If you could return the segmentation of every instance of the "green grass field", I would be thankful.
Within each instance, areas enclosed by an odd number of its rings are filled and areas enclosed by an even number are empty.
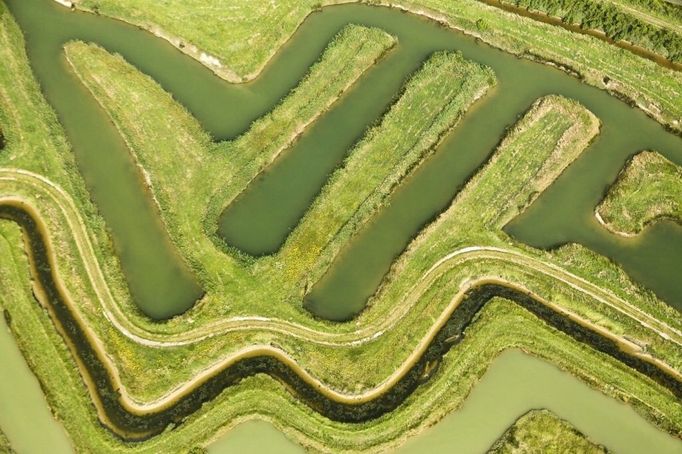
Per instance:
[[[682,168],[659,154],[654,152],[641,152],[634,156],[622,171],[617,180],[609,190],[601,204],[597,208],[597,212],[609,228],[614,231],[626,234],[636,234],[642,231],[645,226],[662,218],[667,218],[682,223]]]
[[[408,290],[437,257],[467,243],[506,246],[509,240],[500,236],[499,227],[516,213],[510,212],[497,212],[495,207],[510,206],[520,210],[531,201],[529,194],[540,192],[577,156],[597,130],[598,123],[594,117],[575,103],[556,97],[550,97],[538,103],[509,135],[491,161],[456,199],[451,209],[417,239],[404,259],[396,266],[390,279],[369,310],[363,313],[355,326],[337,325],[328,328],[330,334],[309,334],[313,339],[306,340],[284,334],[273,336],[266,327],[245,332],[229,332],[223,336],[194,343],[185,347],[151,349],[131,342],[102,320],[95,299],[85,299],[76,308],[86,316],[97,337],[105,342],[108,355],[113,358],[125,389],[139,400],[151,400],[160,397],[178,384],[195,376],[199,371],[219,358],[237,351],[243,345],[275,341],[284,351],[294,352],[302,367],[314,372],[316,377],[342,391],[358,391],[357,383],[368,389],[378,384],[399,367],[423,336],[433,318],[443,311],[448,295],[456,291],[457,283],[480,276],[494,274],[512,282],[520,282],[537,294],[552,296],[551,300],[577,311],[616,332],[625,332],[650,345],[650,351],[679,365],[679,350],[637,324],[633,319],[620,313],[601,308],[595,312],[592,300],[569,287],[563,288],[556,281],[519,266],[515,260],[507,262],[491,257],[482,257],[474,263],[448,264],[445,271],[417,286],[414,292]],[[89,398],[82,386],[78,387],[78,376],[69,359],[67,350],[56,341],[56,333],[48,329],[51,321],[31,300],[26,278],[10,275],[4,286],[16,288],[16,296],[4,303],[17,321],[14,325],[21,344],[28,352],[43,352],[53,359],[56,353],[63,358],[65,370],[71,379],[48,373],[55,365],[34,354],[33,365],[49,391],[51,401],[69,428],[90,427],[75,439],[76,446],[93,446],[96,442],[111,447],[117,443],[94,422],[96,417],[85,403]],[[647,402],[639,408],[668,430],[677,430],[676,405],[659,386],[608,357],[593,363],[567,357],[563,343],[549,344],[553,348],[561,345],[562,360],[552,355],[552,359],[580,376],[603,373],[606,362],[623,371],[623,382],[617,389],[603,388],[619,393],[625,388],[629,400]],[[420,427],[429,413],[421,408],[424,404],[419,397],[426,389],[408,398],[416,406],[387,418],[380,418],[376,424],[368,422],[366,448],[398,442],[405,427]],[[468,69],[467,79],[483,88],[489,79],[489,74],[477,65],[462,66],[460,58],[454,54],[438,54],[408,85],[404,97],[419,93],[428,94],[432,86],[424,82],[437,81],[441,70],[449,74],[456,68],[460,71]],[[377,341],[350,348],[327,348],[318,342],[336,331],[336,338],[349,340],[359,335],[357,329],[373,332],[376,325],[396,318],[395,303],[413,292],[416,299],[397,323]],[[348,442],[349,427],[326,422],[324,433],[309,433],[305,428],[319,425],[310,423],[310,418],[321,418],[298,403],[300,419],[297,425],[301,442],[311,445],[341,446]],[[146,444],[134,445],[141,450],[154,450],[166,443],[179,443],[180,436],[184,445],[199,443],[212,433],[202,417],[201,428],[188,422],[182,425],[182,430],[172,432]],[[107,71],[108,87],[140,91],[139,95],[154,93],[162,94],[159,88],[149,87],[150,81],[131,71]],[[519,345],[509,337],[504,340],[495,336],[497,348],[488,354],[489,360],[481,362],[481,352],[470,346],[450,357],[470,356],[480,366],[468,372],[470,387],[496,353],[506,347]],[[265,386],[259,377],[244,381],[245,385],[225,392],[251,409],[260,398],[254,389],[247,393],[249,382],[258,387],[279,386],[274,384]],[[25,259],[20,252],[18,232],[11,230],[5,234],[9,237],[12,253],[2,254],[20,263],[17,273],[26,273]],[[96,48],[78,45],[70,50],[82,51],[89,58],[111,61],[110,69],[126,64]],[[232,400],[232,404],[216,417],[214,424],[239,415]],[[481,199],[503,197],[508,203],[490,203],[488,211],[480,212]],[[443,373],[432,381],[435,388],[451,383],[452,373]],[[80,391],[74,395],[60,393],[61,384],[69,381]],[[201,306],[185,317],[197,323],[205,306]],[[21,335],[25,327],[32,328],[30,332],[44,332],[46,337]],[[493,309],[485,309],[492,319],[503,318],[505,311],[497,312]],[[445,234],[456,230],[467,226],[468,235]],[[169,364],[190,364],[194,367],[180,369],[169,368]],[[523,151],[532,142],[538,152],[531,155]],[[74,290],[80,280],[75,276],[67,281]],[[385,433],[387,424],[402,428],[400,432],[393,430]],[[436,414],[441,416],[454,406],[444,406]],[[368,365],[367,369],[352,368],[358,361]],[[379,129],[396,117],[389,113]],[[64,261],[78,254],[64,253],[59,255]],[[165,340],[182,339],[182,332],[174,336],[166,336]],[[483,341],[487,336],[470,335],[470,339]],[[595,364],[594,370],[585,371],[583,364]],[[221,406],[222,397],[207,407]],[[513,313],[527,314],[520,309],[510,306]],[[87,285],[83,282],[80,294],[87,294]],[[459,398],[463,399],[469,388],[463,387]],[[159,121],[154,127],[166,126],[169,120],[167,115],[162,126]],[[648,302],[663,311],[662,303]],[[135,103],[143,110],[149,103]],[[283,418],[281,414],[271,415],[272,419]],[[545,329],[542,323],[535,322],[537,328]],[[140,81],[146,82],[144,89],[140,89]],[[471,74],[480,74],[480,78],[471,78]],[[398,129],[391,132],[398,135],[403,132]],[[124,100],[128,97],[122,93],[119,99]],[[129,109],[134,106],[126,102],[125,107]],[[400,101],[394,107],[394,111],[401,106]],[[54,222],[60,222],[56,212]],[[125,131],[122,121],[118,127]],[[152,177],[162,171],[154,170]],[[241,390],[250,397],[242,397]],[[199,413],[189,419],[200,418]],[[122,117],[112,114],[117,121]],[[541,253],[527,251],[528,255]],[[476,326],[489,326],[487,322]],[[288,411],[287,421],[292,419]],[[305,321],[300,315],[297,320]]]
[[[382,201],[412,166],[428,155],[471,103],[494,82],[489,70],[463,60],[455,54],[436,54],[408,83],[403,94],[380,123],[357,144],[344,166],[331,177],[320,195],[278,253],[246,264],[222,252],[210,239],[219,214],[275,156],[287,147],[301,127],[290,120],[294,113],[280,115],[279,110],[254,124],[250,131],[235,141],[212,145],[193,118],[183,111],[150,79],[134,73],[122,59],[113,57],[94,47],[73,44],[67,51],[69,60],[112,117],[148,173],[165,222],[171,234],[200,277],[208,296],[192,316],[197,325],[224,316],[225,305],[217,301],[231,300],[230,314],[260,313],[284,318],[303,315],[295,305],[271,305],[269,301],[288,301],[298,298],[309,280],[313,282],[326,268],[347,238],[379,208]],[[280,106],[286,107],[291,103],[306,104],[313,91],[296,89]],[[177,136],[185,152],[170,161],[158,151],[177,148]],[[153,329],[169,330],[175,322],[159,327],[140,319]],[[173,183],[182,180],[188,183],[178,189]]]
[[[663,1],[650,2],[645,13],[639,3],[626,0],[604,2],[589,0],[565,1],[557,0],[502,0],[504,4],[513,5],[529,11],[538,11],[552,17],[556,17],[566,24],[578,26],[582,29],[598,31],[616,42],[628,42],[676,63],[682,62],[682,37],[678,29],[681,17],[676,8]]]

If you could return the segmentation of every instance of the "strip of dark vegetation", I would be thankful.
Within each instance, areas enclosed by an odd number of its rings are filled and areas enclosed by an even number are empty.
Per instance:
[[[626,41],[660,55],[675,63],[682,63],[682,36],[671,30],[655,26],[625,12],[615,5],[606,2],[590,0],[498,0],[502,3],[513,4],[520,8],[532,11],[538,11],[553,17],[559,17],[563,23],[579,26],[584,29],[600,30],[609,38],[615,41]],[[670,11],[669,15],[681,16],[675,12],[676,8],[671,5],[665,5]]]
[[[483,306],[494,297],[502,297],[515,302],[553,327],[639,371],[670,390],[678,398],[682,398],[682,382],[651,363],[622,351],[615,342],[555,312],[531,296],[501,285],[485,284],[469,291],[448,321],[439,331],[417,363],[389,390],[374,400],[359,404],[339,403],[321,394],[287,366],[270,356],[264,356],[245,359],[209,378],[191,393],[181,398],[168,409],[141,415],[129,413],[121,404],[119,390],[115,388],[108,373],[84,332],[67,306],[54,281],[46,243],[32,215],[19,206],[5,204],[0,207],[0,218],[11,220],[20,225],[26,237],[33,266],[32,272],[39,283],[67,343],[83,364],[109,420],[105,426],[122,439],[129,441],[140,441],[161,433],[167,426],[180,424],[187,416],[200,409],[202,404],[217,397],[226,387],[234,385],[246,377],[261,373],[266,373],[282,382],[310,407],[333,420],[355,423],[371,420],[395,409],[422,383],[432,377],[434,368],[451,347],[461,342],[466,330]]]
[[[540,9],[534,9],[516,5],[516,0],[478,0],[484,3],[521,16],[545,23],[559,26],[574,33],[584,34],[597,38],[610,44],[627,50],[639,56],[671,70],[682,71],[682,56],[675,60],[671,58],[667,50],[661,47],[651,46],[650,42],[642,43],[629,41],[624,38],[611,38],[602,28],[593,28],[573,23]],[[671,34],[677,42],[672,47],[682,49],[682,36],[666,29],[663,32]],[[477,22],[477,27],[482,31],[490,26],[483,20]],[[648,23],[642,22],[643,26],[659,30]],[[639,21],[634,17],[626,15],[628,21]],[[543,58],[536,61],[552,64],[552,62]],[[531,59],[535,59],[531,53]],[[618,14],[625,14],[619,11]]]

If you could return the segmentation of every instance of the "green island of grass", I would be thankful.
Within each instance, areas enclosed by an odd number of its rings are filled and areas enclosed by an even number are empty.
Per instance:
[[[635,155],[627,164],[612,187],[608,191],[605,198],[597,208],[597,214],[603,223],[611,230],[626,235],[635,235],[639,233],[649,224],[663,218],[667,218],[682,224],[682,168],[659,154],[655,152],[642,152]]]
[[[539,448],[545,452],[571,452],[589,454],[604,454],[608,452],[603,446],[595,444],[569,423],[561,419],[547,410],[532,410],[519,418],[495,443],[489,450],[489,454],[516,454],[536,452]]]
[[[414,238],[397,259],[364,310],[347,324],[313,318],[303,307],[304,297],[359,231],[364,228],[477,105],[499,86],[492,69],[454,51],[432,53],[407,79],[386,112],[357,141],[276,254],[251,258],[229,247],[214,233],[219,215],[257,177],[288,150],[317,118],[336,104],[381,59],[390,57],[397,40],[374,26],[348,25],[339,31],[301,81],[273,109],[233,140],[216,142],[163,86],[116,54],[92,43],[70,42],[65,47],[65,65],[95,99],[129,149],[168,236],[206,294],[188,311],[161,323],[144,316],[129,293],[113,243],[76,167],[66,134],[32,74],[21,32],[6,7],[0,2],[0,124],[6,140],[0,162],[0,302],[19,345],[40,382],[55,415],[64,424],[78,452],[170,452],[205,447],[220,434],[255,415],[270,422],[305,447],[320,452],[381,451],[396,448],[458,408],[497,355],[515,347],[552,362],[607,395],[627,403],[658,428],[678,438],[682,433],[682,320],[677,311],[632,281],[616,264],[575,243],[552,250],[534,249],[507,236],[502,228],[532,204],[581,156],[599,134],[600,120],[582,104],[562,96],[546,95],[528,105],[448,206]],[[517,16],[488,5],[468,0],[454,6],[444,1],[405,2],[398,7],[432,16],[512,52],[572,67],[590,83],[622,94],[672,130],[679,129],[681,74],[595,38]],[[128,20],[163,35],[183,36],[169,39],[226,78],[253,78],[317,3],[280,1],[270,11],[248,10],[252,2],[209,2],[204,10],[195,2],[138,3],[83,0],[77,5]],[[566,426],[543,413],[533,413],[519,421],[512,438],[533,445],[537,432]],[[555,443],[579,448],[580,441],[570,432]],[[218,46],[227,40],[241,46]]]

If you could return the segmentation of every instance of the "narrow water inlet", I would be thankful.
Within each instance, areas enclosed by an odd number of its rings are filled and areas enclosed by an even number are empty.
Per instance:
[[[437,424],[409,442],[400,450],[399,454],[417,454],[426,451],[437,454],[452,452],[452,446],[457,445],[457,452],[468,454],[485,452],[500,435],[519,417],[532,409],[545,408],[567,421],[594,442],[601,444],[611,451],[626,454],[637,454],[651,450],[654,445],[658,453],[677,453],[680,449],[681,441],[672,436],[660,431],[625,403],[608,397],[591,388],[579,379],[551,364],[517,350],[506,350],[494,361],[460,407]]]

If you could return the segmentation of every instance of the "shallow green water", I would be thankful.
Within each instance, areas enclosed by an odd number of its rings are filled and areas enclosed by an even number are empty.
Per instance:
[[[290,440],[280,431],[268,422],[260,420],[251,420],[241,424],[231,430],[208,447],[209,454],[230,454],[235,452],[239,452],[243,454],[289,454],[304,453],[305,451],[301,446]]]
[[[592,210],[629,155],[644,149],[658,150],[674,162],[682,163],[682,139],[668,133],[638,110],[553,68],[514,57],[418,17],[385,8],[348,5],[327,8],[311,16],[255,82],[243,85],[228,84],[166,43],[134,27],[104,17],[71,12],[49,0],[5,0],[26,34],[28,53],[41,85],[64,125],[92,195],[113,234],[133,296],[141,309],[153,318],[164,318],[188,309],[202,292],[185,267],[181,265],[160,223],[126,147],[104,113],[65,67],[61,45],[72,38],[96,42],[124,57],[167,89],[218,139],[230,138],[244,131],[252,121],[272,108],[299,80],[338,30],[349,22],[380,27],[398,37],[400,45],[303,135],[290,151],[254,183],[222,217],[220,229],[229,242],[255,254],[274,252],[299,220],[326,180],[367,126],[378,119],[411,72],[436,49],[458,49],[465,57],[492,66],[500,83],[497,88],[470,112],[437,152],[408,179],[390,199],[390,203],[339,256],[324,279],[314,287],[305,304],[315,315],[336,320],[348,319],[362,309],[391,264],[417,232],[447,206],[463,183],[493,150],[503,132],[540,96],[557,93],[579,100],[598,116],[604,125],[599,139],[525,215],[507,230],[528,244],[545,247],[575,240],[619,262],[626,271],[678,309],[682,308],[682,281],[675,276],[682,256],[669,251],[682,251],[682,229],[671,225],[655,227],[638,240],[620,240],[595,224]]]
[[[21,454],[33,454],[44,453],[67,454],[72,452],[71,443],[62,425],[55,420],[50,411],[39,383],[26,363],[0,311],[0,427],[8,438],[14,450]]]
[[[453,444],[457,446],[457,453],[482,452],[519,416],[532,408],[546,408],[570,422],[593,440],[621,453],[640,453],[655,447],[657,453],[682,453],[682,443],[651,425],[627,405],[609,398],[552,365],[512,349],[502,354],[494,362],[459,410],[446,417],[443,421],[408,443],[401,452],[410,453],[425,452],[442,453],[451,452]],[[0,369],[0,426],[18,452],[28,454],[46,453],[65,454],[72,452],[71,445],[61,425],[51,415],[39,385],[26,364],[2,317],[0,317],[0,356],[3,365]],[[210,454],[236,453],[287,453],[302,452],[301,448],[287,438],[270,424],[262,421],[250,421],[232,430],[209,447]]]
[[[681,441],[657,429],[624,403],[612,399],[593,389],[571,375],[546,362],[516,350],[511,350],[503,353],[496,359],[461,407],[427,432],[409,442],[401,452],[408,454],[426,452],[452,452],[455,446],[458,453],[482,453],[521,415],[532,409],[545,408],[568,421],[592,440],[617,453],[682,453]]]
[[[594,441],[604,445],[613,452],[639,454],[644,452],[669,453],[682,453],[682,442],[656,428],[625,404],[610,398],[591,388],[571,375],[548,363],[516,350],[510,350],[503,353],[495,360],[460,408],[417,437],[411,440],[397,452],[406,454],[431,453],[435,454],[456,452],[464,454],[485,452],[504,431],[519,417],[531,409],[546,408],[568,421]],[[242,424],[209,447],[210,454],[225,454],[238,451],[244,454],[257,453],[304,452],[270,424],[262,421],[253,421]]]

